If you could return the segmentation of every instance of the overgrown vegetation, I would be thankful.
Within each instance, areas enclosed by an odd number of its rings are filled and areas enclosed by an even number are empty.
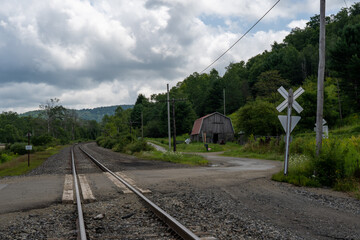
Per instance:
[[[288,176],[284,176],[282,171],[273,176],[273,180],[288,182],[296,185],[307,186],[326,186],[331,187],[337,190],[346,191],[354,191],[359,190],[360,174],[360,133],[359,135],[350,137],[343,137],[331,136],[327,139],[323,139],[323,146],[320,155],[316,157],[315,150],[315,140],[312,138],[298,137],[291,145],[292,156],[290,158]]]
[[[63,148],[66,146],[57,146],[55,147],[50,147],[43,151],[41,151],[34,153],[30,155],[30,165],[28,168],[28,156],[26,155],[9,155],[2,153],[1,152],[0,156],[4,156],[8,159],[1,164],[0,165],[0,177],[22,175],[27,173],[34,169],[40,165],[49,157],[57,153]]]
[[[80,120],[74,111],[67,109],[60,105],[59,100],[55,98],[50,100],[45,104],[40,105],[41,111],[38,112],[41,114],[36,117],[28,116],[20,116],[16,113],[12,112],[4,112],[0,114],[0,143],[5,143],[6,149],[1,151],[1,155],[0,159],[2,163],[9,160],[9,156],[26,154],[25,146],[28,145],[28,140],[27,133],[31,134],[30,143],[33,147],[32,153],[62,144],[83,140],[95,140],[98,135],[100,135],[100,125],[95,121],[90,121]]]

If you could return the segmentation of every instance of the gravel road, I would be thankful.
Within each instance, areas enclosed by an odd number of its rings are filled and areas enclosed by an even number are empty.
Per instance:
[[[186,226],[201,237],[213,237],[217,239],[349,239],[360,239],[360,201],[350,197],[346,194],[333,191],[329,189],[296,187],[288,184],[270,181],[271,174],[279,170],[281,163],[269,161],[251,160],[228,158],[212,156],[208,158],[214,167],[194,167],[154,161],[139,160],[131,156],[115,153],[91,143],[85,146],[88,151],[115,171],[124,171],[135,180],[139,186],[149,188],[152,192],[148,197]],[[0,214],[0,239],[72,239],[76,234],[73,226],[65,223],[65,219],[75,220],[72,212],[74,206],[55,204],[39,209],[30,209],[26,211]],[[134,210],[128,200],[122,200],[123,195],[109,199],[105,199],[85,206],[94,212],[87,217],[93,218],[95,214],[101,213],[103,209],[113,209],[114,214],[107,216],[102,220],[97,220],[97,224],[106,224],[110,226],[105,232],[118,231],[124,222],[121,217],[132,212],[139,212],[139,216],[146,213],[146,209]],[[68,168],[66,158],[67,154],[66,150],[48,159],[43,165],[28,175],[52,174],[56,172],[53,168],[65,173]],[[99,239],[106,238],[97,227],[92,227],[89,233],[92,239]],[[147,233],[149,237],[138,237],[132,239],[158,239],[150,237],[151,233]],[[129,226],[140,226],[135,217],[133,221]],[[118,238],[111,239],[129,239],[118,233]],[[255,170],[257,165],[261,170]],[[241,166],[246,167],[242,171]],[[123,208],[124,204],[129,208]],[[166,235],[161,239],[167,239]]]

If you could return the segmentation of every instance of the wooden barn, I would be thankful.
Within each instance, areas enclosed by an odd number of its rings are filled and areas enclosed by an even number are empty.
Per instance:
[[[232,141],[234,138],[234,131],[231,119],[222,114],[215,112],[216,113],[209,114],[196,120],[195,120],[191,134],[191,141],[202,141],[202,143],[206,137],[206,143],[224,143],[228,141]]]

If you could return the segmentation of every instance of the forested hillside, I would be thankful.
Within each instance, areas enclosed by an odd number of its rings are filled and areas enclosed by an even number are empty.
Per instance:
[[[105,115],[111,116],[115,114],[115,112],[116,108],[120,106],[124,109],[132,108],[134,106],[132,105],[117,105],[113,106],[99,107],[91,109],[86,109],[74,110],[80,119],[87,120],[94,120],[100,123]],[[28,116],[35,117],[35,118],[41,115],[42,111],[43,110],[36,110],[28,112],[19,115],[24,117]]]
[[[12,144],[16,142],[27,142],[27,133],[31,132],[31,142],[36,146],[38,146],[50,144],[55,145],[60,143],[64,144],[74,140],[85,139],[96,139],[100,133],[100,124],[93,120],[81,120],[75,110],[66,109],[60,104],[60,100],[55,98],[56,99],[51,99],[44,104],[40,105],[40,110],[36,116],[21,116],[14,112],[4,112],[0,114],[0,143]]]
[[[295,90],[301,86],[306,90],[297,100],[304,110],[301,114],[302,118],[294,132],[308,132],[313,131],[316,117],[316,112],[319,30],[319,16],[317,15],[310,19],[304,29],[295,28],[281,43],[274,42],[271,47],[271,51],[266,51],[251,58],[247,62],[241,61],[228,64],[224,75],[220,77],[217,70],[213,69],[208,73],[199,74],[195,72],[171,89],[170,98],[178,99],[183,98],[188,100],[175,102],[177,129],[178,134],[190,133],[194,119],[216,111],[224,113],[223,94],[225,88],[226,115],[230,115],[237,132],[242,130],[248,135],[274,136],[283,134],[277,115],[276,106],[284,100],[276,90],[281,86]],[[360,91],[359,87],[360,65],[360,2],[350,7],[342,9],[339,13],[327,17],[326,36],[326,60],[324,117],[331,128],[359,121],[360,103]],[[134,127],[139,129],[141,120],[141,112],[143,112],[144,134],[149,137],[167,136],[167,116],[166,93],[153,94],[149,100],[140,94],[130,115]],[[115,115],[104,123],[109,135],[114,136],[116,131],[111,133],[110,129],[120,129],[115,125],[120,124]]]

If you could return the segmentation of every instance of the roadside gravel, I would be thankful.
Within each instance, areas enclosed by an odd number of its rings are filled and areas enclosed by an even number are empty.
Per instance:
[[[95,143],[91,143],[84,146],[93,156],[115,171],[127,171],[137,178],[136,171],[142,172],[142,176],[146,178],[141,181],[153,192],[148,197],[200,237],[213,237],[220,240],[236,239],[360,239],[360,201],[350,197],[344,193],[335,192],[329,189],[324,189],[297,187],[283,183],[270,181],[271,172],[265,171],[241,171],[237,172],[187,166],[164,162],[141,160],[134,157],[112,152],[109,150],[97,147]],[[135,195],[120,194],[116,197],[84,205],[88,230],[88,235],[93,239],[169,239],[173,237],[166,232],[166,227],[154,220],[148,210],[134,201]],[[0,239],[74,239],[75,205],[55,205],[44,208],[0,215]],[[64,149],[58,154],[48,159],[45,164],[28,175],[63,173],[68,173],[69,149]],[[207,175],[183,175],[183,168],[190,169],[203,169]],[[150,172],[161,169],[161,176],[165,181],[155,181],[151,175],[147,178],[145,172]],[[179,169],[178,176],[175,181],[172,175],[166,181],[166,169]],[[138,237],[130,237],[127,232]],[[177,171],[168,171],[172,174]],[[104,216],[98,218],[99,214]]]
[[[71,171],[71,160],[70,162],[71,156],[70,151],[71,147],[70,146],[63,149],[57,154],[50,157],[41,165],[27,174],[25,175],[28,176],[38,175],[51,174],[69,174]]]
[[[190,180],[171,182],[167,187],[163,185],[150,199],[161,206],[180,221],[196,232],[205,233],[220,239],[356,239],[360,239],[360,202],[343,194],[334,193],[330,190],[298,188],[288,184],[273,182],[267,178],[260,178],[252,180],[236,180],[236,175],[228,175],[225,182],[223,177],[220,185],[219,178],[198,178]]]

